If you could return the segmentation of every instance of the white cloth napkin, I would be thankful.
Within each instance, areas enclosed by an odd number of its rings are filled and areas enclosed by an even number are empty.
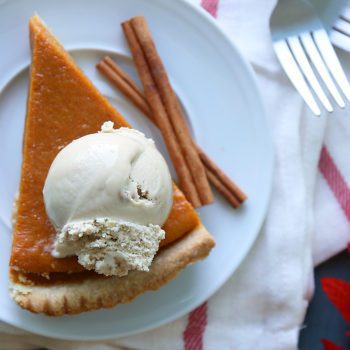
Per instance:
[[[202,5],[216,15],[218,23],[226,32],[253,66],[266,107],[275,147],[275,171],[272,198],[265,224],[252,250],[233,277],[206,303],[187,316],[161,328],[141,334],[116,340],[96,343],[59,341],[25,333],[0,323],[0,349],[33,349],[39,347],[54,349],[174,349],[197,350],[205,349],[274,350],[296,349],[299,329],[302,324],[308,302],[312,294],[312,258],[316,264],[344,249],[350,239],[349,221],[350,215],[350,195],[346,197],[347,186],[344,177],[350,180],[350,162],[346,157],[350,144],[349,132],[350,124],[344,112],[336,111],[330,119],[325,115],[319,118],[312,116],[300,97],[290,83],[276,60],[271,44],[268,24],[270,15],[277,0],[204,0]],[[322,155],[319,173],[318,166],[321,149]],[[200,0],[191,0],[198,4]]]

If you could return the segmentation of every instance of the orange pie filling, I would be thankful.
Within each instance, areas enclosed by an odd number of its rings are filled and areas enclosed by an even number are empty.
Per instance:
[[[13,240],[10,264],[12,275],[22,283],[47,283],[48,275],[51,283],[56,283],[79,280],[87,276],[95,275],[99,278],[95,273],[86,271],[77,261],[76,257],[57,259],[50,254],[56,233],[46,213],[42,192],[45,180],[52,161],[60,150],[75,139],[98,131],[103,122],[110,120],[114,122],[115,127],[130,126],[124,119],[95,88],[57,41],[34,16],[30,23],[32,54],[32,61],[23,149],[22,170],[17,204],[16,221],[13,232]],[[160,245],[162,249],[191,231],[199,224],[198,215],[179,189],[174,184],[173,206],[168,218],[163,227],[166,235]]]

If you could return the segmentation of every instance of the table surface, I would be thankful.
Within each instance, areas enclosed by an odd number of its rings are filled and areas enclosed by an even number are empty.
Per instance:
[[[350,283],[350,253],[343,252],[316,268],[315,275],[315,295],[309,307],[300,336],[299,345],[299,350],[323,350],[321,339],[327,339],[346,349],[350,349],[350,340],[345,333],[350,330],[350,326],[341,316],[334,306],[327,297],[323,291],[320,284],[320,279],[324,277],[331,277],[340,278]]]

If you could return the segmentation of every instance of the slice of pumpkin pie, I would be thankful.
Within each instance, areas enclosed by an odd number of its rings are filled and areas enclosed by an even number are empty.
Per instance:
[[[215,244],[213,239],[200,222],[198,215],[179,189],[171,181],[167,165],[152,141],[130,127],[128,123],[98,91],[43,23],[38,16],[33,16],[29,23],[32,59],[23,145],[23,156],[19,192],[16,207],[10,268],[10,293],[15,302],[25,309],[34,312],[57,316],[76,313],[129,302],[145,291],[156,290],[173,278],[189,264],[206,257]]]

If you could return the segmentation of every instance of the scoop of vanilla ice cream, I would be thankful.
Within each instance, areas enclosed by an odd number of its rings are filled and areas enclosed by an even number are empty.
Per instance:
[[[156,148],[154,142],[136,130],[127,128],[113,129],[113,122],[105,122],[99,133],[87,135],[72,142],[60,151],[51,165],[43,190],[46,211],[57,231],[52,253],[55,257],[78,256],[78,261],[85,267],[107,275],[125,275],[131,269],[147,270],[158,249],[160,240],[164,238],[164,231],[160,228],[167,218],[172,206],[172,182],[166,162]]]
[[[154,142],[136,130],[127,128],[113,129],[113,123],[108,122],[103,125],[101,133],[92,134],[79,138],[68,145],[59,152],[51,166],[43,190],[46,209],[49,216],[56,228],[61,228],[68,223],[98,218],[120,219],[144,225],[151,224],[162,225],[168,216],[172,203],[172,184],[170,174],[166,163],[164,159],[156,148]]]

